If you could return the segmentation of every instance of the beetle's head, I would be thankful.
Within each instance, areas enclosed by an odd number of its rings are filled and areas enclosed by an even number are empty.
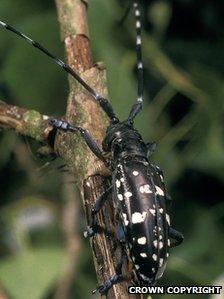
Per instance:
[[[110,151],[111,149],[111,145],[116,141],[121,141],[125,134],[128,134],[126,133],[134,130],[134,129],[132,124],[127,122],[128,121],[123,121],[125,122],[112,123],[109,125],[106,131],[106,135],[103,141],[103,145],[102,143],[103,149],[105,151]]]

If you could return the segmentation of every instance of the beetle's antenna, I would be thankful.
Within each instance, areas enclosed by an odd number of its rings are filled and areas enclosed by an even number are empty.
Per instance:
[[[27,42],[33,46],[38,49],[53,60],[56,64],[62,68],[79,82],[90,94],[100,105],[112,122],[114,122],[118,121],[117,117],[116,117],[112,107],[108,100],[104,98],[96,92],[80,77],[76,71],[75,71],[67,64],[60,59],[56,57],[40,44],[24,34],[20,32],[13,27],[1,21],[0,22],[0,26],[1,26],[10,31],[14,33],[22,38]]]
[[[135,14],[136,24],[136,45],[137,65],[137,70],[138,90],[138,95],[137,102],[133,105],[130,113],[128,119],[129,122],[133,122],[133,120],[140,111],[142,109],[143,101],[143,66],[142,57],[141,38],[141,21],[140,16],[141,16],[138,2],[136,0],[133,4]]]

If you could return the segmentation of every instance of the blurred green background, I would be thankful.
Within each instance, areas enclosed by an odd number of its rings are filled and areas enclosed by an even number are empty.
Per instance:
[[[172,1],[157,0],[153,1],[142,1],[143,13],[143,51],[145,70],[145,100],[143,112],[136,121],[136,125],[146,140],[157,142],[157,149],[152,158],[153,162],[161,166],[164,172],[168,190],[173,199],[172,210],[172,225],[184,234],[185,240],[182,246],[172,250],[165,275],[160,281],[158,285],[207,285],[224,283],[224,240],[223,236],[224,224],[224,142],[223,138],[224,94],[224,2],[220,0],[178,0]],[[0,132],[0,139],[0,289],[7,294],[7,298],[20,299],[44,299],[93,298],[91,291],[97,284],[89,244],[82,236],[85,225],[81,204],[73,181],[68,175],[58,171],[56,166],[64,164],[60,159],[48,165],[43,159],[38,158],[37,151],[40,145],[33,141],[10,132]],[[59,116],[64,114],[68,92],[67,75],[40,53],[9,32],[0,30],[0,100],[19,106],[37,110],[44,114]],[[122,27],[117,27],[117,22],[122,16],[129,1],[103,0],[90,1],[88,13],[91,41],[95,61],[105,61],[108,72],[108,84],[110,99],[116,111],[121,118],[126,117],[130,108],[136,97],[135,44],[135,31],[133,14],[130,14]],[[56,11],[53,1],[0,0],[0,19],[12,25],[41,43],[59,57],[63,57],[63,47],[60,40]],[[214,297],[207,295],[191,295],[192,299],[199,297],[205,299]],[[180,296],[164,295],[164,299]],[[75,217],[75,222],[66,221]]]

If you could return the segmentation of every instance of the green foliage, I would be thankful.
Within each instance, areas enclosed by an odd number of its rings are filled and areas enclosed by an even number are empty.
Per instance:
[[[32,298],[35,299],[42,298],[50,289],[54,284],[56,280],[59,276],[61,272],[61,267],[63,256],[63,251],[53,248],[49,250],[49,249],[43,249],[28,251],[26,253],[18,254],[14,257],[6,258],[0,263],[0,276],[1,282],[4,286],[8,293],[13,298],[24,299],[28,299]]]
[[[222,1],[171,1],[160,0],[156,1],[141,1],[144,8],[143,52],[145,71],[145,98],[144,109],[136,121],[136,125],[146,140],[157,142],[158,146],[151,159],[163,169],[169,192],[174,200],[172,207],[172,225],[185,234],[185,240],[182,246],[172,250],[166,272],[160,283],[164,285],[177,285],[212,284],[223,275],[224,264],[222,254],[224,250],[223,232],[224,224],[223,188],[224,174],[224,142],[223,138],[224,92],[224,57]],[[42,180],[35,175],[36,171],[43,163],[37,160],[36,150],[38,146],[29,140],[32,155],[19,137],[12,133],[3,132],[0,139],[1,193],[0,232],[0,282],[12,298],[51,298],[50,293],[55,287],[58,279],[62,274],[61,269],[65,255],[62,239],[62,227],[59,221],[64,204],[64,200],[60,175],[54,175],[49,166],[43,169],[45,176]],[[44,114],[54,114],[63,115],[66,107],[66,96],[68,89],[65,74],[46,57],[8,32],[0,29],[0,100],[39,111]],[[135,28],[132,14],[129,15],[123,26],[118,27],[117,23],[124,11],[121,1],[111,0],[94,0],[89,3],[88,15],[91,41],[95,61],[105,61],[107,69],[109,97],[120,119],[127,117],[130,108],[136,99],[135,44]],[[40,42],[56,55],[63,58],[63,48],[60,42],[56,11],[51,1],[34,1],[29,3],[24,0],[2,0],[0,4],[0,19],[9,23]],[[56,222],[54,226],[39,227],[36,232],[26,230],[21,232],[15,224],[25,207],[21,202],[24,197],[29,198],[30,209],[36,209],[36,200],[47,199],[43,202],[43,210],[47,210],[49,201],[54,202],[51,208]],[[91,298],[90,291],[96,283],[89,248],[89,242],[85,242],[77,267],[71,294],[77,298]],[[83,230],[85,224],[81,215],[77,222],[77,230]],[[16,243],[12,242],[9,236],[16,236]],[[168,299],[170,295],[162,297]]]

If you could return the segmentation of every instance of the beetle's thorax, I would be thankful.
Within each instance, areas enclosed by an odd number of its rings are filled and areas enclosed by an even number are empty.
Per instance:
[[[113,124],[108,127],[105,138],[103,142],[103,150],[112,152],[112,158],[115,164],[119,160],[124,159],[135,156],[143,157],[147,158],[147,149],[145,144],[141,136],[138,131],[134,129],[132,124],[125,122],[120,122],[122,123]]]

